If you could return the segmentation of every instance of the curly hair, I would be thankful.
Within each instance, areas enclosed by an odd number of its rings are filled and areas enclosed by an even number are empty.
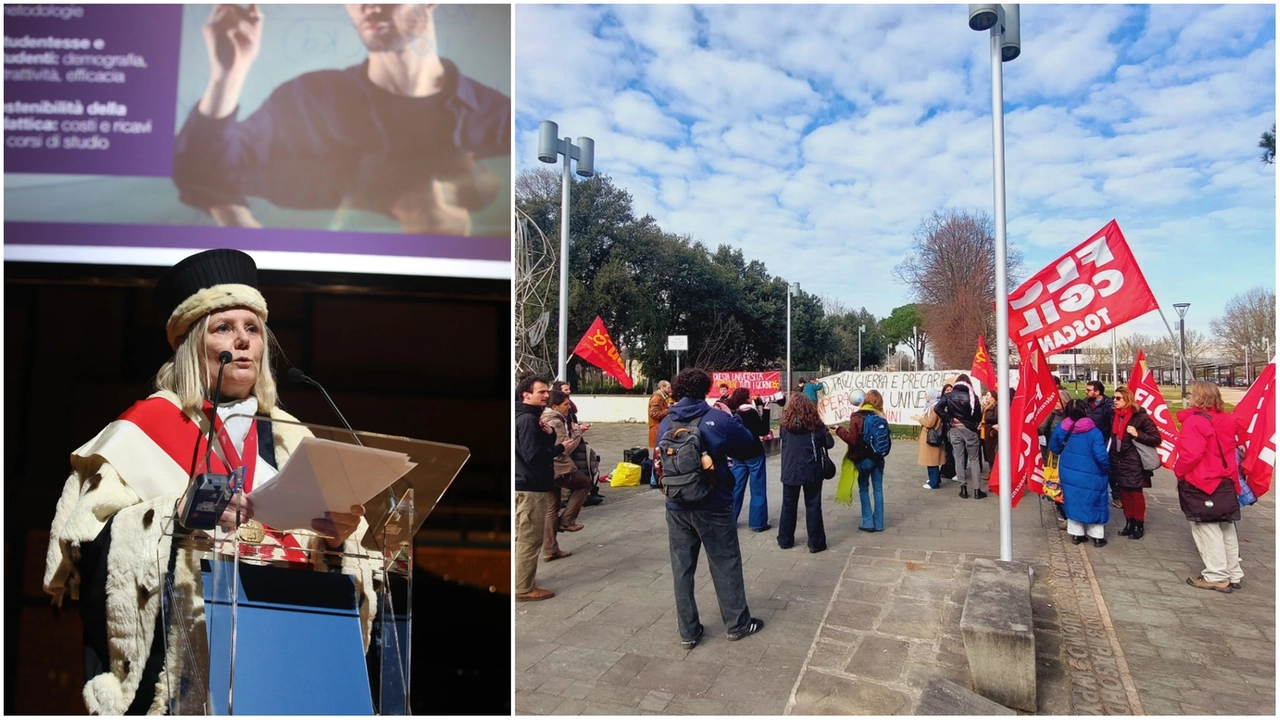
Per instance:
[[[672,397],[678,401],[686,397],[690,397],[699,400],[705,400],[710,390],[712,383],[710,376],[704,371],[698,368],[688,368],[677,374],[673,381]]]
[[[534,373],[525,376],[521,378],[516,387],[515,394],[515,400],[518,402],[522,401],[524,393],[532,393],[534,385],[538,383],[547,384],[547,381],[544,376]]]
[[[815,404],[804,395],[798,395],[790,399],[785,406],[780,423],[781,427],[796,432],[811,432],[823,425]]]

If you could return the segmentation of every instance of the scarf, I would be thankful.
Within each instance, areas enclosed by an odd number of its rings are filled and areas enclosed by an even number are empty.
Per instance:
[[[1113,418],[1113,422],[1111,430],[1113,437],[1117,438],[1117,447],[1119,446],[1119,442],[1123,437],[1125,433],[1125,429],[1134,415],[1134,411],[1132,406],[1126,406],[1125,410],[1115,410]]]

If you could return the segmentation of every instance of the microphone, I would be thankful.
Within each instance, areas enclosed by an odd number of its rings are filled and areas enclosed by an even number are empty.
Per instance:
[[[211,455],[217,417],[216,404],[220,396],[220,389],[226,364],[234,360],[230,351],[222,351],[219,355],[219,368],[213,395],[215,411],[210,420],[210,426],[206,442],[206,453],[204,461],[205,472],[197,476],[195,472],[198,455],[198,440],[193,451],[192,465],[189,474],[192,478],[186,496],[184,511],[180,521],[183,526],[194,529],[211,529],[215,527],[218,520],[234,492],[230,482],[230,476],[209,472]]]
[[[320,390],[328,403],[346,429],[351,432],[353,438],[358,445],[364,446],[358,435],[342,414],[338,407],[321,384],[305,374],[303,371],[296,367],[291,367],[287,374],[290,380],[295,382],[308,384],[313,386]]]

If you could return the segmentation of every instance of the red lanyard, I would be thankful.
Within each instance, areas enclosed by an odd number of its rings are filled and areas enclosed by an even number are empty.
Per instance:
[[[230,468],[244,467],[242,492],[248,494],[253,488],[254,471],[256,467],[258,439],[258,422],[253,421],[243,443],[244,459],[237,453],[225,427],[211,403],[204,401],[204,412],[214,426],[219,445]],[[276,539],[282,548],[284,560],[297,563],[306,563],[308,559],[305,553],[301,551],[301,545],[293,535],[264,527],[265,532]],[[260,556],[265,551],[270,554],[269,547],[247,545],[242,543],[240,547],[242,556]]]
[[[242,460],[240,454],[236,452],[234,445],[226,432],[225,425],[217,415],[213,405],[206,400],[204,404],[204,412],[214,426],[218,442],[229,469],[244,466],[243,487],[239,489],[246,494],[252,490],[253,486],[254,471],[256,467],[258,438],[257,433],[257,420],[253,421],[243,444],[246,459]]]

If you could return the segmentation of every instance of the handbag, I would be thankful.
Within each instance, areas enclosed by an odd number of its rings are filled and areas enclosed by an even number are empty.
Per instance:
[[[1161,459],[1155,447],[1144,444],[1135,440],[1134,443],[1141,460],[1142,468],[1147,471],[1156,471],[1161,465]]]
[[[817,448],[813,433],[810,433],[811,443],[814,453],[815,460],[819,460],[821,473],[823,479],[830,479],[834,477],[836,473],[836,468],[833,462],[830,458],[825,447],[821,449]]]
[[[940,421],[936,427],[928,428],[926,432],[926,444],[932,447],[941,447],[944,442],[944,435],[941,428],[941,423]]]

